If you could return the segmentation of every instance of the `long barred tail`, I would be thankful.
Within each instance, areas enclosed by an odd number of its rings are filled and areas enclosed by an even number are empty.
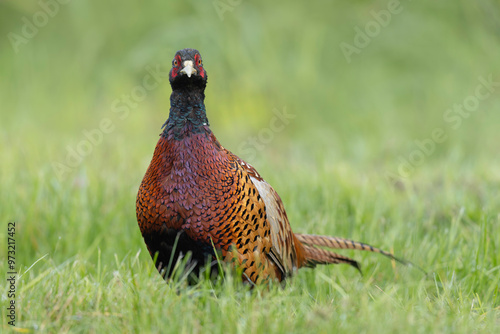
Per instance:
[[[357,269],[361,272],[361,270],[358,262],[348,257],[326,250],[303,244],[305,252],[305,266],[310,267],[314,267],[319,264],[336,264],[343,263],[351,265]]]
[[[346,263],[351,265],[361,271],[358,262],[349,258],[317,247],[324,247],[334,249],[347,249],[360,250],[379,253],[405,265],[413,265],[412,263],[398,258],[392,254],[383,250],[364,243],[342,238],[318,235],[301,234],[295,233],[296,239],[303,244],[305,249],[306,265],[310,266],[314,266],[317,264],[327,264]]]

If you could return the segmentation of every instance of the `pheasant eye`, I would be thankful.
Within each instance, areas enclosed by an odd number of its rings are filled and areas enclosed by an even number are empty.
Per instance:
[[[178,62],[177,59],[174,59],[173,64],[176,68],[178,66]]]
[[[201,63],[201,58],[198,58],[197,63],[198,66],[202,66],[201,65],[202,61]]]

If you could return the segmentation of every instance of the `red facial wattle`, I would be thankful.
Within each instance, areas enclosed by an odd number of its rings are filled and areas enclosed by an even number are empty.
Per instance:
[[[194,58],[196,69],[197,67],[198,72],[202,78],[205,78],[205,72],[202,66],[202,64],[201,59],[199,54],[195,54]]]
[[[175,78],[178,74],[178,73],[182,68],[182,60],[180,56],[181,55],[176,55],[175,57],[173,66],[172,71],[172,78]],[[175,63],[176,62],[178,63]]]

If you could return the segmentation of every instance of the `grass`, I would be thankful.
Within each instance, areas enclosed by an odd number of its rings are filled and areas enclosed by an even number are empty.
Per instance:
[[[447,110],[476,92],[480,76],[500,81],[499,5],[493,1],[442,3],[401,2],[403,10],[348,64],[338,45],[353,42],[356,28],[374,19],[371,12],[387,8],[387,2],[321,3],[242,2],[220,18],[211,3],[187,2],[170,4],[157,0],[146,6],[138,2],[95,3],[81,0],[60,7],[60,12],[15,54],[7,38],[0,39],[0,140],[0,200],[1,240],[7,240],[7,222],[16,220],[17,310],[16,329],[7,324],[7,281],[2,282],[2,332],[24,332],[281,333],[379,332],[450,333],[494,332],[500,327],[500,165],[498,142],[500,90],[496,90],[454,128],[443,117]],[[364,276],[344,265],[301,270],[286,286],[250,291],[229,275],[225,280],[186,288],[183,281],[164,283],[154,269],[135,220],[135,195],[168,112],[170,88],[165,80],[124,116],[113,111],[113,103],[142,83],[149,67],[168,66],[175,51],[186,46],[200,49],[209,77],[206,102],[212,129],[223,145],[253,164],[282,197],[294,231],[347,237],[383,247],[427,270],[427,275],[374,254],[344,252],[361,262]],[[85,132],[98,129],[103,119],[109,119],[114,128],[62,177],[54,168],[54,162],[65,163],[69,151],[86,140]],[[5,1],[0,4],[0,33],[21,32],[23,16],[30,18],[40,9],[36,3]],[[426,141],[438,127],[447,137],[406,174],[400,175],[401,159],[409,159],[419,149],[415,141]],[[270,128],[274,108],[294,115],[287,125],[254,147],[249,143]],[[0,266],[7,269],[6,257],[1,255]],[[2,254],[6,254],[6,243],[1,242]]]

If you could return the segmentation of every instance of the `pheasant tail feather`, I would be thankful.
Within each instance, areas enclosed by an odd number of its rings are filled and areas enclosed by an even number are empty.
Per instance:
[[[297,240],[303,244],[306,251],[306,264],[314,266],[316,264],[339,263],[346,263],[351,265],[361,271],[358,263],[354,260],[343,256],[317,247],[324,247],[332,249],[346,249],[367,251],[381,254],[405,265],[413,265],[410,263],[401,259],[386,251],[358,241],[336,237],[294,233]]]

